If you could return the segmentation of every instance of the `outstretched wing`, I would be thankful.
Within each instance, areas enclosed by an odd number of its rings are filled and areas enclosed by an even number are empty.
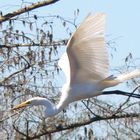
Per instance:
[[[61,57],[59,61],[58,62],[59,67],[60,66],[64,73],[67,79],[67,82],[71,81],[70,80],[70,67],[69,60],[67,54],[68,53],[64,53]]]
[[[68,44],[67,51],[68,56],[70,65],[70,78],[71,82],[79,81],[83,82],[81,81],[87,82],[93,80],[101,80],[107,77],[108,75],[108,57],[107,50],[105,46],[104,32],[105,28],[105,15],[101,13],[98,13],[94,15],[91,14],[87,16],[85,20],[84,20],[76,31],[71,38]]]
[[[65,73],[67,78],[71,83],[78,82],[88,82],[92,80],[92,81],[101,80],[107,77],[108,75],[108,57],[107,50],[105,46],[104,32],[105,28],[105,15],[101,13],[98,13],[94,15],[93,14],[89,14],[81,24],[72,36],[68,43],[67,48],[67,52],[64,56],[66,57],[62,57],[60,61],[61,62],[61,66]]]

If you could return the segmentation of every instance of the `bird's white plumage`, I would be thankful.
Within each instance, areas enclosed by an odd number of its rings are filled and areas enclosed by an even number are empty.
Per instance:
[[[69,82],[88,82],[96,80],[101,80],[107,77],[108,73],[108,58],[107,51],[105,45],[104,35],[105,25],[105,15],[101,13],[99,13],[93,16],[92,14],[91,14],[87,16],[85,20],[81,23],[77,30],[74,33],[68,43],[67,52],[67,54],[65,53],[60,60],[61,64],[59,63],[61,67],[65,73],[67,78]]]
[[[55,115],[65,108],[71,102],[100,95],[102,94],[102,90],[109,87],[114,86],[126,80],[128,80],[135,77],[140,76],[140,69],[136,70],[129,73],[123,74],[117,77],[112,76],[108,76],[108,57],[107,50],[105,46],[104,32],[105,28],[105,15],[101,13],[98,13],[94,15],[93,14],[89,14],[73,34],[67,45],[66,53],[63,54],[59,62],[60,67],[61,67],[65,74],[67,78],[67,83],[63,86],[62,90],[62,94],[59,102],[56,106],[47,99],[38,97],[30,99],[20,104],[13,108],[13,110],[14,110],[18,109],[27,105],[42,105],[46,106],[45,114],[47,118]]]
[[[68,53],[64,53],[61,57],[59,61],[58,62],[59,67],[60,66],[64,73],[67,79],[67,81],[70,81],[70,67],[69,60],[67,54]]]

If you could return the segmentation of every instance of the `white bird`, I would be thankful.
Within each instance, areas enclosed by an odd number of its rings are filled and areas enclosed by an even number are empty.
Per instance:
[[[122,82],[138,76],[140,76],[140,70],[135,70],[129,73],[123,74],[117,77],[112,76],[108,76],[108,69],[109,65],[108,60],[108,56],[107,49],[105,45],[104,31],[105,29],[105,14],[101,13],[96,13],[98,14],[89,14],[73,34],[69,41],[68,42],[66,51],[61,58],[58,63],[64,72],[66,76],[67,80],[66,84],[63,86],[62,90],[62,94],[59,103],[56,105],[52,103],[52,102],[45,98],[37,97],[32,98],[14,107],[12,110],[14,110],[27,106],[38,105],[42,105],[46,107],[45,112],[45,116],[48,117],[54,116],[64,109],[67,105],[75,101],[101,95],[103,90],[109,87],[115,86]]]

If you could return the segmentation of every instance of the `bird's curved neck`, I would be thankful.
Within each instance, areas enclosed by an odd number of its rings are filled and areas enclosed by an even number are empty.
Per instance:
[[[61,92],[62,92],[59,102],[56,106],[57,113],[58,113],[64,109],[71,101],[71,97],[69,95],[69,84],[65,84],[63,87]]]
[[[45,114],[46,117],[51,117],[57,114],[63,110],[68,104],[68,102],[66,101],[64,101],[60,99],[59,103],[56,105],[47,99],[41,99],[41,102],[39,102],[39,105],[44,105],[46,107]]]
[[[56,106],[56,110],[57,114],[63,110],[69,103],[66,101],[62,102],[61,99],[58,104]]]

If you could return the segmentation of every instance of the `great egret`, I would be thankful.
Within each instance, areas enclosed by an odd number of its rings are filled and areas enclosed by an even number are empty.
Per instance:
[[[104,29],[105,31],[105,14],[101,13],[98,13],[94,15],[93,14],[89,14],[76,30],[70,39],[67,45],[66,53],[64,53],[58,63],[64,72],[66,76],[67,80],[66,84],[63,86],[62,90],[62,94],[59,103],[56,105],[52,103],[52,102],[45,98],[37,97],[32,98],[14,107],[12,110],[14,110],[30,105],[42,105],[46,107],[45,114],[46,117],[50,117],[55,115],[62,111],[66,106],[72,102],[87,98],[94,97],[102,94],[102,90],[109,87],[115,86],[122,82],[126,80],[128,80],[137,76],[140,76],[140,70],[135,70],[129,73],[123,74],[117,77],[112,76],[108,76],[108,65],[109,67],[107,49],[105,46]]]

